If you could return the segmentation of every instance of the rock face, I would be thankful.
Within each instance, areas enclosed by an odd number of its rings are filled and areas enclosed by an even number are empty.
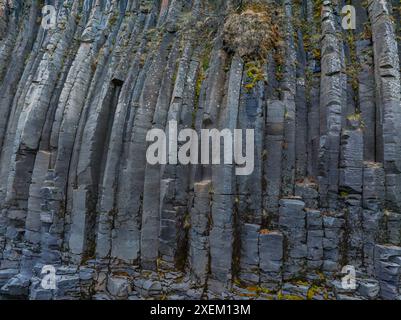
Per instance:
[[[401,115],[399,2],[383,0],[351,1],[356,10],[356,29],[344,30],[342,23],[342,2],[326,0],[279,1],[121,0],[0,0],[0,298],[42,299],[132,299],[151,298],[190,299],[210,298],[401,299]],[[254,170],[248,175],[236,175],[236,164],[177,163],[151,164],[147,161],[147,134],[152,128],[168,131],[175,122],[178,130],[194,129],[200,138],[202,129],[254,129]],[[341,285],[343,266],[355,268],[356,286],[350,289]],[[48,14],[54,14],[54,25],[45,22]],[[49,2],[54,10],[41,11]],[[253,28],[267,28],[258,31],[252,40]]]

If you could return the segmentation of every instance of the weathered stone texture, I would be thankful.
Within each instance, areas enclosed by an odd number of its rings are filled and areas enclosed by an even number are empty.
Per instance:
[[[0,1],[0,298],[59,299],[126,299],[157,298],[180,299],[250,298],[277,299],[295,296],[304,299],[400,299],[401,231],[401,102],[399,66],[400,45],[400,4],[377,0],[357,1],[356,29],[351,32],[341,27],[340,4],[335,1],[304,1],[96,0],[53,0],[57,23],[49,28],[41,26],[43,1]],[[253,129],[253,171],[248,175],[239,175],[243,166],[233,162],[207,164],[201,156],[180,164],[173,155],[167,154],[168,164],[150,164],[145,157],[150,144],[146,137],[152,128],[168,133],[177,124],[177,131],[194,129],[186,139],[167,136],[166,149],[192,146],[201,152],[202,130],[242,129],[242,147],[245,154],[245,129]],[[341,288],[341,270],[345,265],[356,267],[358,288],[351,290]],[[42,284],[44,266],[54,266],[57,289],[45,289]],[[270,35],[253,46],[254,39],[245,32],[248,19],[264,19],[257,24],[251,35]],[[228,38],[225,22],[237,18],[235,39]],[[233,40],[253,52],[245,55],[228,43]],[[214,147],[224,148],[229,139],[221,138]]]

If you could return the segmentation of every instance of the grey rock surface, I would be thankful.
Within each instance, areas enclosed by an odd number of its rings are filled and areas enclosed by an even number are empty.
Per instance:
[[[184,0],[54,0],[55,25],[42,24],[42,1],[0,0],[0,299],[60,300],[65,299],[123,300],[154,299],[401,299],[401,123],[400,42],[399,3],[375,0],[353,2],[357,9],[356,29],[351,32],[342,28],[339,1]],[[167,154],[168,163],[150,163],[146,155],[152,142],[146,137],[151,129],[168,132],[177,124],[177,143],[169,136],[165,147],[185,151],[201,151],[202,130],[241,130],[253,129],[253,171],[239,176],[244,165],[231,161],[219,164],[191,157],[186,164]],[[354,268],[357,286],[352,289],[342,288],[343,267]],[[214,142],[213,148],[226,146],[226,138]],[[246,142],[231,145],[247,153]]]

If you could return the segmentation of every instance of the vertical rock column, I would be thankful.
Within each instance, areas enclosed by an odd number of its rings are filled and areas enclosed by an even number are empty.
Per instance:
[[[284,129],[284,140],[282,156],[282,169],[281,173],[282,177],[282,183],[281,188],[283,196],[290,196],[294,194],[295,174],[296,152],[296,104],[295,100],[296,92],[296,61],[297,59],[294,38],[294,31],[292,23],[293,19],[292,8],[292,0],[286,0],[284,4],[286,42],[284,73],[284,78],[282,84],[283,102],[285,106]]]
[[[349,194],[353,194],[360,195],[362,191],[363,167],[363,131],[359,128],[355,128],[350,130],[344,130],[342,134],[340,163],[340,171],[339,186],[341,190]]]
[[[39,254],[42,228],[41,220],[40,218],[43,201],[41,193],[41,189],[46,178],[50,162],[50,152],[39,151],[36,157],[35,164],[35,168],[32,175],[32,183],[29,190],[28,211],[25,227],[26,228],[24,237],[27,242],[27,250],[32,250],[35,254]],[[21,269],[29,274],[30,274],[34,263],[29,254],[27,257],[23,256]]]
[[[200,182],[194,184],[194,202],[190,214],[190,218],[191,228],[189,234],[189,263],[191,278],[195,283],[197,285],[202,286],[206,284],[209,271],[209,258],[210,254],[209,249],[209,237],[211,202],[211,180],[208,180]]]
[[[2,81],[0,88],[0,147],[3,146],[6,133],[7,123],[10,115],[12,102],[15,97],[18,87],[18,83],[23,75],[24,69],[26,64],[26,60],[32,49],[38,34],[44,35],[39,30],[38,18],[40,13],[40,0],[34,0],[24,5],[19,1],[15,1],[11,4],[13,15],[12,13],[11,29],[9,35],[10,39],[7,37],[6,41],[2,42],[2,47],[0,53],[0,78]],[[0,190],[3,191],[3,185]],[[5,66],[9,66],[7,69]]]
[[[259,236],[260,226],[255,224],[244,224],[241,228],[241,244],[240,271],[240,278],[245,284],[250,285],[259,285]]]
[[[304,44],[303,39],[306,34],[304,34],[302,29],[294,30],[294,34],[297,38],[296,45],[296,81],[295,110],[296,108],[295,121],[296,128],[295,135],[296,169],[295,181],[301,179],[307,175],[308,153],[309,147],[307,141],[308,137],[308,133],[311,129],[308,126],[308,112],[307,108],[308,100],[308,96],[306,83],[307,61],[307,55]],[[293,18],[295,21],[299,20],[306,25],[309,23],[303,20],[302,13],[305,9],[304,3],[300,4],[294,3],[293,6],[295,12]]]
[[[347,119],[349,129],[343,131],[341,139],[340,171],[339,182],[339,189],[345,200],[346,209],[347,231],[346,229],[348,239],[347,248],[347,253],[348,263],[356,267],[361,266],[363,257],[363,239],[362,216],[362,201],[363,165],[363,153],[364,149],[363,140],[363,132],[358,121],[354,121]]]
[[[244,138],[245,129],[253,129],[255,134],[254,147],[254,171],[248,175],[237,176],[236,182],[238,195],[236,199],[237,208],[236,235],[240,240],[239,246],[240,276],[241,281],[250,285],[259,285],[259,231],[264,219],[262,206],[263,202],[263,189],[261,177],[263,170],[263,154],[264,132],[265,121],[264,114],[265,105],[263,100],[264,96],[264,84],[261,80],[251,89],[245,88],[248,77],[246,70],[244,70],[238,121],[238,127],[242,130]],[[243,151],[246,146],[244,141],[242,141]]]
[[[63,218],[59,213],[62,209],[60,206],[62,198],[62,194],[56,185],[55,180],[55,175],[54,170],[49,170],[43,183],[43,187],[41,189],[41,196],[43,200],[41,208],[40,218],[41,224],[41,253],[40,262],[44,264],[51,264],[56,265],[61,263],[62,254],[61,251],[61,245],[63,241],[63,230],[62,226]]]
[[[277,100],[273,101],[268,101],[267,105],[266,128],[266,157],[264,169],[264,176],[263,178],[265,187],[264,202],[264,209],[266,210],[269,221],[272,226],[277,226],[278,220],[278,211],[280,194],[282,161],[282,153],[284,134],[284,121],[285,105],[280,101]]]
[[[80,135],[80,123],[85,119],[83,112],[87,103],[87,96],[91,97],[90,93],[91,83],[95,71],[93,67],[96,63],[96,57],[99,53],[99,49],[104,43],[104,37],[99,35],[103,35],[101,28],[101,22],[104,13],[103,5],[97,0],[92,9],[88,23],[80,38],[79,48],[68,74],[65,84],[59,98],[52,130],[51,145],[56,151],[54,163],[53,165],[57,179],[55,179],[55,187],[60,192],[58,216],[53,223],[59,223],[58,225],[53,224],[50,229],[56,229],[65,228],[68,239],[71,228],[71,223],[79,223],[85,219],[78,219],[73,222],[71,220],[71,210],[68,210],[67,204],[72,203],[72,198],[78,196],[81,200],[87,196],[82,194],[86,192],[86,188],[80,188],[76,194],[69,193],[69,174],[75,170],[77,165],[72,162],[77,155],[75,151],[74,144]],[[73,235],[72,242],[67,240],[65,243],[68,248],[69,243],[73,246],[74,261],[79,260],[84,253],[81,249],[87,251],[85,246],[78,243],[80,239],[84,239],[85,235],[81,234],[75,236],[75,240]],[[76,208],[84,210],[81,202]],[[75,230],[80,233],[81,227]],[[79,211],[82,215],[84,211]]]
[[[235,172],[233,164],[222,164],[212,167],[212,179],[214,192],[212,206],[212,225],[210,233],[210,268],[209,289],[214,292],[220,294],[227,288],[231,286],[234,233],[234,208]],[[226,100],[223,108],[220,109],[220,120],[219,127],[222,129],[228,129],[233,133],[237,125],[240,93],[242,81],[243,69],[244,65],[242,60],[239,56],[235,55],[232,60],[229,76]],[[222,162],[224,157],[220,157]],[[229,141],[224,142],[229,144]]]
[[[296,199],[282,199],[280,202],[279,226],[285,237],[284,256],[284,269],[283,274],[284,280],[289,280],[300,276],[305,272],[305,268],[307,253],[307,251],[306,215],[304,209],[305,205],[304,202]]]
[[[162,260],[168,262],[171,268],[175,267],[182,269],[185,264],[186,254],[186,241],[187,231],[184,225],[185,221],[189,219],[187,204],[188,204],[188,188],[190,164],[172,163],[165,166],[162,171],[163,177],[162,183],[165,183],[167,188],[171,188],[170,196],[161,199],[160,218],[161,227],[159,236],[160,248],[159,252]],[[193,112],[193,98],[195,91],[194,84],[198,66],[197,62],[190,65],[192,52],[192,45],[188,41],[184,46],[183,52],[176,70],[175,81],[168,109],[166,131],[168,131],[170,121],[176,121],[178,132],[181,132],[192,125],[192,118],[188,114]],[[177,147],[180,151],[184,141],[177,141]],[[168,137],[174,139],[177,137]],[[190,143],[194,143],[192,139]]]
[[[260,280],[260,285],[269,289],[278,290],[282,282],[283,264],[284,242],[284,237],[282,233],[278,231],[272,231],[268,232],[261,232],[259,236],[259,256],[260,262],[259,266]]]
[[[323,221],[322,216],[320,211],[316,210],[306,209],[306,216],[307,238],[307,269],[313,272],[319,271],[323,263],[323,236],[324,238]]]
[[[322,10],[322,38],[321,43],[322,47],[321,74],[320,107],[321,141],[320,139],[319,170],[318,176],[319,182],[319,188],[321,196],[321,206],[325,207],[336,208],[338,189],[338,174],[340,146],[341,120],[343,101],[344,75],[341,73],[344,66],[341,51],[341,43],[337,34],[336,21],[334,15],[331,1],[325,1]]]
[[[327,275],[331,275],[334,272],[340,270],[342,260],[344,251],[344,231],[345,221],[343,213],[325,212],[323,218],[324,234],[323,243],[324,253],[323,270]]]
[[[265,153],[263,150],[265,126],[264,109],[265,111],[264,92],[264,84],[261,80],[250,90],[243,88],[248,80],[245,69],[243,77],[243,86],[241,93],[238,121],[238,129],[242,129],[243,136],[244,138],[246,129],[253,129],[255,137],[254,160],[254,170],[250,175],[237,176],[238,210],[238,217],[241,222],[260,224],[262,223],[263,186],[261,178],[263,171],[263,160]],[[243,150],[245,150],[245,142],[242,141]]]
[[[134,104],[139,91],[141,87],[141,79],[140,74],[143,74],[146,68],[141,69],[140,61],[144,51],[145,44],[147,40],[143,35],[139,36],[141,30],[146,31],[150,15],[140,15],[137,20],[133,31],[132,32],[130,42],[133,44],[137,42],[140,37],[140,43],[136,52],[124,83],[121,89],[120,98],[116,108],[113,120],[113,125],[110,137],[109,145],[100,193],[99,204],[99,216],[96,249],[97,258],[105,258],[111,255],[111,234],[114,217],[116,212],[115,204],[118,192],[119,170],[123,164],[124,147],[131,128],[128,124],[132,124],[132,120],[135,114],[135,108]],[[125,63],[120,63],[119,69],[125,68]]]
[[[364,254],[364,266],[369,274],[373,274],[374,260],[374,247],[376,243],[380,241],[384,234],[383,217],[383,207],[385,195],[385,175],[383,165],[379,163],[369,162],[364,162],[363,177],[363,224],[364,238],[363,240],[364,246],[363,250]]]
[[[163,75],[160,71],[164,69],[168,60],[171,47],[170,46],[175,37],[173,33],[166,33],[163,38],[159,48],[155,53],[153,57],[147,58],[153,60],[146,77],[140,97],[133,124],[129,146],[127,166],[123,170],[122,178],[119,182],[119,191],[117,199],[117,207],[118,211],[115,220],[114,229],[112,235],[112,256],[116,257],[124,261],[129,262],[135,261],[139,258],[141,238],[141,233],[140,229],[142,218],[142,202],[144,186],[146,162],[146,137],[147,133],[152,127],[152,123]],[[151,255],[152,255],[151,265],[154,269],[154,252],[152,249]],[[157,237],[157,235],[152,234],[152,237]],[[146,237],[151,236],[146,233]]]
[[[377,120],[382,124],[382,139],[383,143],[382,156],[379,161],[383,160],[386,177],[386,198],[387,208],[398,210],[401,208],[401,130],[400,85],[399,62],[397,43],[395,39],[393,22],[391,20],[389,12],[389,5],[387,1],[371,0],[368,3],[369,16],[372,27],[372,34],[374,55],[375,77],[377,88],[376,93],[377,105],[379,116]]]
[[[157,266],[157,262],[159,245],[160,219],[172,220],[172,215],[179,219],[180,209],[173,207],[174,203],[175,191],[169,199],[160,197],[160,191],[162,172],[162,166],[159,164],[152,165],[147,162],[145,165],[143,200],[143,208],[141,228],[141,239],[140,243],[141,249],[141,264],[144,269],[155,270]],[[172,104],[170,100],[174,100],[175,93],[171,94],[174,85],[173,81],[174,73],[177,68],[178,52],[178,43],[174,42],[164,72],[155,108],[152,124],[152,128],[164,129],[167,135],[167,141],[176,139],[176,137],[169,137],[169,131],[168,112]],[[174,179],[164,179],[162,182],[169,184],[168,188],[175,189],[174,185],[175,183]],[[169,145],[167,150],[171,151]],[[169,152],[168,157],[171,157]]]
[[[363,131],[364,153],[364,160],[369,161],[375,161],[376,157],[376,116],[375,93],[375,84],[373,70],[373,54],[371,44],[371,40],[366,39],[357,42],[357,56],[359,57],[360,65],[360,71],[358,77],[358,97],[361,114],[361,118],[365,126]]]
[[[163,179],[161,183],[161,197],[160,220],[159,251],[159,255],[164,267],[167,269],[173,270],[177,267],[182,267],[185,262],[180,259],[181,257],[183,246],[185,249],[185,236],[186,232],[185,227],[185,220],[189,218],[185,207],[181,206],[174,206],[175,194],[175,181],[172,179]]]
[[[170,0],[163,0],[161,1],[160,10],[158,24],[159,25],[163,24],[164,20],[165,21],[168,11],[169,4]]]
[[[113,121],[126,72],[116,73],[120,60],[123,56],[121,52],[126,40],[130,36],[131,30],[127,24],[127,18],[114,19],[119,10],[125,9],[111,6],[110,10],[106,11],[107,31],[110,35],[102,48],[98,57],[96,71],[94,75],[80,120],[79,127],[75,141],[69,176],[67,211],[72,207],[71,218],[72,224],[69,243],[73,261],[78,261],[84,256],[94,256],[97,229],[96,227],[99,186],[103,177],[106,160],[105,154],[110,140]],[[79,227],[83,222],[85,226],[83,230]],[[72,201],[69,199],[72,194]]]
[[[7,29],[7,24],[9,17],[5,14],[8,13],[8,2],[4,0],[0,0],[0,40],[2,40]]]
[[[71,260],[76,263],[80,263],[81,259],[88,253],[90,241],[90,236],[88,231],[89,219],[87,212],[91,206],[91,202],[89,190],[85,187],[82,187],[73,191],[73,214],[71,228],[71,233],[68,244],[71,255]]]
[[[320,101],[320,83],[321,63],[319,55],[309,53],[309,51],[315,49],[312,52],[320,53],[320,45],[319,41],[315,42],[311,40],[311,34],[320,34],[320,19],[317,18],[320,16],[315,14],[318,9],[320,12],[319,4],[311,0],[307,0],[305,4],[305,24],[311,27],[311,32],[304,34],[305,44],[305,49],[307,52],[306,87],[307,93],[307,128],[307,153],[308,159],[307,172],[308,176],[318,177],[318,157],[320,142],[320,110],[319,105]]]
[[[70,18],[70,13],[76,13],[77,7],[72,5],[72,9],[62,8],[58,14],[58,21],[57,32],[51,32],[43,39],[37,40],[44,53],[35,57],[37,67],[31,70],[32,74],[30,80],[26,84],[28,90],[26,95],[14,109],[15,127],[7,131],[7,145],[13,143],[13,151],[8,154],[10,149],[4,148],[8,151],[3,154],[2,169],[8,164],[8,172],[6,200],[9,234],[8,240],[9,244],[8,250],[13,250],[14,246],[19,246],[14,240],[18,240],[18,235],[22,236],[25,230],[22,226],[26,226],[26,220],[30,195],[30,185],[32,181],[37,184],[38,177],[33,177],[33,173],[37,174],[37,170],[34,170],[35,161],[40,145],[43,133],[41,129],[45,124],[51,100],[59,74],[63,66],[63,57],[72,39],[76,25],[75,19]],[[41,168],[43,174],[47,169],[48,164]],[[37,6],[35,1],[31,8]],[[24,65],[21,61],[17,65]],[[64,32],[60,29],[62,25]],[[26,258],[30,260],[31,256]]]

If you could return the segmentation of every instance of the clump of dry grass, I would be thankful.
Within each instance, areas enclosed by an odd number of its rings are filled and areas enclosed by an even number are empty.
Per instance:
[[[224,42],[227,50],[238,53],[242,57],[252,59],[264,60],[267,56],[270,50],[280,48],[283,44],[283,36],[280,27],[282,19],[282,9],[272,4],[250,4],[243,7],[242,12],[235,12],[228,15],[224,25]]]

